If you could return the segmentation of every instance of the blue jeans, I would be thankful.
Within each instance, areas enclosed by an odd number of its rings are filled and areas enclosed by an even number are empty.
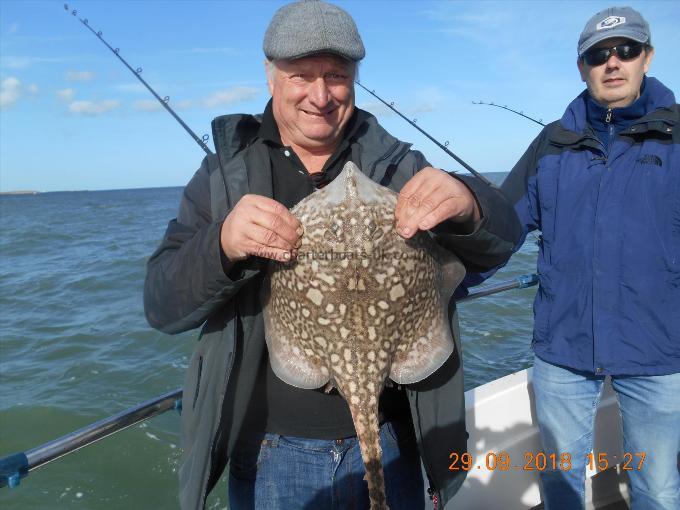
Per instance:
[[[678,465],[680,448],[680,373],[661,376],[612,376],[612,386],[617,396],[623,429],[623,453],[646,452],[646,457],[641,468],[628,471],[631,489],[631,509],[636,510],[680,510],[680,470]],[[586,457],[592,448],[594,419],[605,377],[552,365],[535,356],[533,378],[537,418],[545,454],[554,453],[558,456],[566,452],[570,454],[572,465],[570,470],[547,470],[540,473],[545,510],[576,510],[584,508]],[[636,455],[632,463],[637,465],[640,459]]]
[[[369,502],[367,485],[363,478],[365,472],[357,437],[335,440],[306,439],[267,433],[254,436],[241,440],[230,460],[229,489],[229,509],[235,510],[369,510]],[[387,500],[391,510],[424,510],[425,499],[420,459],[411,424],[398,422],[381,425],[380,433]]]

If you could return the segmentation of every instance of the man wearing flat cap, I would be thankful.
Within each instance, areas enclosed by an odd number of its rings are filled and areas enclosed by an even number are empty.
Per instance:
[[[569,105],[561,119],[548,125],[536,138],[501,187],[514,205],[526,233],[540,229],[538,267],[541,283],[534,302],[535,321],[532,346],[535,354],[533,377],[536,411],[545,453],[556,460],[556,466],[540,473],[545,510],[577,510],[584,507],[585,466],[598,470],[621,463],[630,480],[632,510],[676,510],[680,508],[680,476],[678,465],[680,446],[680,146],[679,110],[673,92],[656,79],[646,76],[654,54],[648,24],[638,12],[628,7],[614,7],[598,13],[589,20],[579,38],[577,67],[587,88]],[[623,427],[623,459],[592,453],[594,415],[607,375],[617,396]]]
[[[180,499],[183,510],[204,508],[206,498],[229,463],[229,509],[368,509],[369,500],[364,468],[348,406],[337,391],[298,389],[283,383],[273,372],[266,347],[260,295],[269,262],[293,259],[304,235],[299,221],[288,209],[335,178],[346,162],[353,161],[371,179],[400,193],[395,214],[396,230],[405,238],[427,229],[442,247],[455,252],[469,270],[483,271],[507,260],[521,229],[511,205],[499,190],[467,176],[455,176],[429,166],[423,155],[387,133],[372,115],[355,107],[354,79],[365,50],[355,23],[346,11],[326,2],[310,1],[287,4],[276,12],[263,38],[267,81],[272,98],[261,115],[225,115],[212,121],[217,157],[207,157],[185,189],[177,217],[170,222],[161,245],[149,260],[145,289],[145,310],[151,326],[172,334],[202,326],[201,336],[189,367],[183,393],[180,483]],[[463,387],[459,348],[442,367],[423,382],[403,388],[385,388],[380,398],[380,434],[387,500],[391,510],[424,509],[425,497],[420,460],[426,468],[433,498],[445,505],[461,485],[464,472],[448,471],[450,453],[460,454],[466,450]],[[457,321],[452,303],[451,324],[457,333]]]

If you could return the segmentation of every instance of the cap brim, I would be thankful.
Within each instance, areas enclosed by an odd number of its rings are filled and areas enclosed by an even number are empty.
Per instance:
[[[331,50],[318,50],[307,52],[290,57],[287,57],[286,60],[296,60],[307,57],[316,56],[330,56],[337,57],[349,62],[356,62],[358,61],[344,54],[337,51]]]
[[[597,35],[587,41],[579,50],[579,57],[583,56],[584,53],[598,43],[604,40],[616,38],[623,38],[642,43],[647,43],[649,39],[647,35],[635,30],[629,30],[621,29],[616,31],[616,33],[606,32]]]

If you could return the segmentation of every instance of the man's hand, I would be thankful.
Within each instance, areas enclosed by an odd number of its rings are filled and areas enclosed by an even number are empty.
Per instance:
[[[220,238],[221,247],[225,255],[232,261],[242,260],[252,255],[284,262],[290,260],[293,251],[300,247],[303,230],[299,220],[289,212],[287,208],[280,203],[267,197],[251,194],[247,194],[242,197],[222,223]]]
[[[395,211],[395,216],[397,231],[401,236],[407,239],[413,236],[419,230],[428,230],[447,220],[463,223],[473,220],[475,224],[481,219],[481,213],[474,197],[467,187],[460,181],[441,170],[430,167],[425,167],[411,178],[404,186],[399,194]]]

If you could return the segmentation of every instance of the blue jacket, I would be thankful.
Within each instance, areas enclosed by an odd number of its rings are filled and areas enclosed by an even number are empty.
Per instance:
[[[644,107],[642,116],[614,135],[606,148],[587,121],[587,90],[579,95],[568,107],[561,119],[545,127],[510,173],[502,188],[513,203],[525,230],[520,245],[529,231],[540,229],[538,264],[540,283],[534,303],[535,324],[532,344],[536,355],[548,362],[596,374],[629,375],[659,375],[680,372],[680,146],[679,109],[672,92],[656,79],[646,78],[644,94],[638,100]]]

